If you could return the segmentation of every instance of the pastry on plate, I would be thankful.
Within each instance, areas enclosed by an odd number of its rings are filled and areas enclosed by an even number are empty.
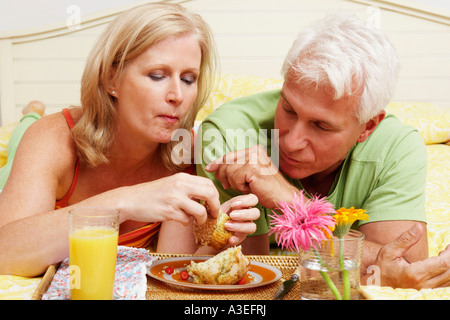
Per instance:
[[[202,246],[208,246],[213,248],[219,250],[225,247],[229,238],[234,234],[225,229],[225,223],[231,219],[227,214],[223,212],[219,212],[217,219],[212,217],[210,213],[207,205],[205,205],[208,213],[207,220],[204,224],[200,225],[194,224],[194,235],[197,245]]]
[[[192,278],[194,283],[199,284],[224,285],[228,285],[235,284],[244,277],[248,270],[250,262],[248,259],[242,252],[241,246],[236,246],[223,251],[206,261],[197,263],[193,261],[187,267],[187,271]]]

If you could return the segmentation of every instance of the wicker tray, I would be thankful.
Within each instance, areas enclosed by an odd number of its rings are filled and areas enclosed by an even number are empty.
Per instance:
[[[213,290],[215,291],[197,289],[185,288],[178,286],[168,284],[147,276],[147,288],[146,299],[149,300],[272,300],[275,292],[281,284],[283,280],[289,279],[298,265],[298,260],[297,256],[251,256],[247,256],[250,260],[265,263],[279,269],[282,273],[282,278],[278,281],[268,285],[255,288],[229,291],[225,290]],[[288,300],[300,299],[300,286],[297,282],[290,291],[285,295],[283,299]],[[174,254],[151,254],[157,256],[161,259],[183,256]]]
[[[171,285],[147,276],[147,286],[146,299],[149,300],[272,300],[276,291],[283,281],[289,279],[298,265],[298,260],[297,256],[270,256],[266,255],[254,256],[250,255],[246,256],[251,260],[268,264],[277,268],[282,272],[282,278],[276,282],[269,284],[265,286],[237,291],[213,290],[215,291],[194,289]],[[57,270],[59,265],[51,265],[48,268],[32,297],[33,300],[40,300],[42,296],[47,290]],[[297,300],[301,298],[300,289],[300,282],[296,282],[293,287],[283,298],[283,300]],[[159,257],[161,259],[186,256],[191,256],[193,255],[171,254],[164,254],[150,253],[150,255]],[[361,292],[360,300],[371,299]]]
[[[42,297],[46,292],[48,288],[51,283],[54,276],[59,266],[59,264],[54,264],[56,265],[50,265],[43,276],[41,281],[33,294],[32,299],[33,300],[41,300]]]

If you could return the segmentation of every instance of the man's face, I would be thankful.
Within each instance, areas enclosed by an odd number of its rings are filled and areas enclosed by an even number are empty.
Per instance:
[[[348,152],[357,141],[364,141],[366,137],[362,138],[366,129],[366,124],[360,125],[354,111],[359,102],[359,97],[347,97],[334,101],[331,93],[324,88],[311,86],[310,88],[305,89],[289,75],[284,84],[275,114],[275,129],[279,129],[279,167],[282,172],[295,179],[302,179],[317,174],[329,174],[334,172],[346,157]]]

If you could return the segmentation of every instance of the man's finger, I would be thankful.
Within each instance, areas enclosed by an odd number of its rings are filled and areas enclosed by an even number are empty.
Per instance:
[[[414,245],[418,242],[421,237],[423,231],[422,227],[419,223],[415,223],[412,228],[407,231],[403,233],[397,238],[391,242],[387,244],[381,249],[385,258],[389,258],[393,260],[401,257]]]
[[[230,152],[226,154],[222,157],[218,158],[207,165],[205,166],[205,170],[209,172],[213,172],[220,168],[221,165],[226,164],[232,164],[239,163],[238,159],[242,159],[244,156],[244,160],[247,153],[248,153],[248,149],[240,149],[242,150],[238,150]],[[246,161],[241,161],[243,162],[239,164],[244,164],[245,162]]]

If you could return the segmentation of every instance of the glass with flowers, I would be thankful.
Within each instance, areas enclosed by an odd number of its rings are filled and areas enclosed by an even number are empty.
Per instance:
[[[280,214],[274,213],[271,217],[270,233],[275,234],[275,238],[279,246],[288,250],[298,253],[299,257],[301,288],[301,299],[348,300],[359,299],[360,275],[360,267],[364,236],[361,232],[349,229],[356,220],[369,220],[365,210],[352,208],[342,208],[334,210],[333,205],[323,198],[313,197],[308,199],[302,192],[295,194],[292,201],[279,203],[277,208]]]

